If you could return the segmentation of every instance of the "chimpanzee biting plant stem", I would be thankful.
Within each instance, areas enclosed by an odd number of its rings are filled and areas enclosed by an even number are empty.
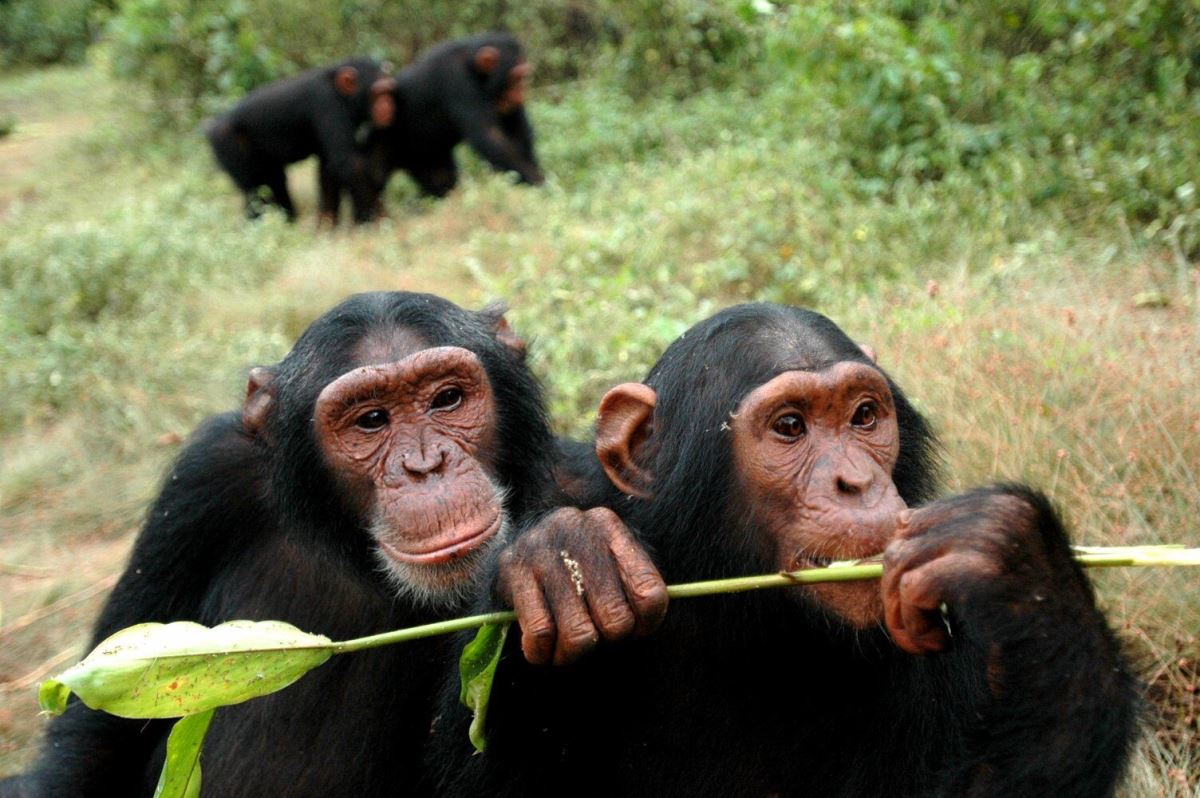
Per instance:
[[[601,470],[585,493],[634,528],[670,583],[806,568],[884,552],[883,581],[829,583],[676,602],[656,635],[606,646],[567,669],[541,670],[509,652],[499,663],[487,716],[487,749],[474,756],[455,682],[446,693],[427,759],[441,795],[720,796],[1111,796],[1136,733],[1136,687],[1054,511],[1044,496],[1022,485],[1001,485],[935,501],[934,436],[892,379],[831,321],[811,311],[756,303],[730,308],[693,327],[670,346],[643,382],[616,386],[601,401],[594,444]]]

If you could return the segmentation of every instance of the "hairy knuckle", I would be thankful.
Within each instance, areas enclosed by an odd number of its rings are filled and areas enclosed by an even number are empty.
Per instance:
[[[613,511],[607,508],[594,508],[587,511],[586,516],[589,525],[600,530],[608,536],[618,536],[626,531],[625,525]]]
[[[585,513],[577,508],[561,508],[548,516],[546,520],[556,531],[560,531],[565,528],[572,528],[578,525]]]

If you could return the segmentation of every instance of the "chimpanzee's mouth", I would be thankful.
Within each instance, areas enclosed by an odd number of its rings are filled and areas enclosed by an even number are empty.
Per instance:
[[[882,553],[861,556],[856,556],[849,554],[842,556],[822,556],[808,553],[795,556],[787,570],[792,571],[817,568],[825,568],[838,563],[859,563],[882,562]]]
[[[450,540],[433,548],[424,550],[402,550],[388,541],[386,537],[378,538],[380,547],[388,557],[400,562],[418,565],[435,565],[447,563],[462,557],[487,542],[499,532],[504,522],[504,512],[498,507],[495,514],[489,521],[477,526],[472,524],[462,531],[457,530],[445,536],[439,535],[440,540]]]

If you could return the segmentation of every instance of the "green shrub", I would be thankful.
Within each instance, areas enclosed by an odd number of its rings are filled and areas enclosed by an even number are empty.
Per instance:
[[[236,96],[278,75],[285,66],[278,54],[261,43],[250,22],[247,4],[220,0],[126,0],[107,30],[111,45],[111,64],[116,75],[138,83],[149,90],[155,117],[169,121],[192,121],[199,115],[213,112],[226,97]]]
[[[594,44],[602,38],[602,15],[586,0],[563,4],[546,0],[511,5],[480,0],[449,4],[428,3],[423,0],[299,0],[286,6],[261,0],[126,0],[108,28],[116,75],[144,83],[152,90],[154,108],[163,120],[187,124],[222,107],[255,86],[278,77],[355,54],[372,56],[407,63],[420,51],[441,40],[491,29],[515,30],[532,55],[543,81],[578,75],[593,59]]]
[[[911,23],[880,11],[877,4],[864,3],[847,15],[842,3],[824,2],[798,6],[770,39],[771,67],[801,74],[816,86],[815,107],[809,111],[835,120],[835,135],[848,159],[863,178],[886,181],[907,177],[936,180],[965,164],[972,164],[999,146],[1001,137],[993,117],[998,80],[989,77],[999,58],[982,58],[965,45],[952,20],[930,13]]]
[[[97,32],[96,13],[110,7],[108,2],[93,0],[9,0],[0,4],[0,67],[20,64],[37,65],[80,62]]]
[[[612,5],[622,36],[621,45],[614,58],[616,73],[626,90],[636,95],[661,94],[665,90],[680,94],[742,82],[748,69],[761,55],[762,25],[756,24],[772,8],[770,3],[734,2],[723,0],[632,0]]]
[[[793,75],[799,112],[823,119],[830,139],[840,143],[841,157],[855,168],[857,190],[888,197],[903,180],[939,180],[961,170],[989,182],[997,171],[1019,171],[1025,199],[1036,202],[1054,201],[1076,216],[1148,225],[1151,232],[1172,226],[1185,253],[1200,253],[1200,218],[1197,214],[1195,165],[1200,157],[1200,33],[1200,16],[1194,4],[1167,0],[1075,2],[1071,0],[1017,0],[995,3],[978,0],[859,0],[855,2],[826,1],[797,5],[775,16],[768,30],[766,71]]]
[[[195,326],[207,310],[190,299],[208,291],[244,289],[260,285],[282,261],[287,247],[295,246],[295,231],[273,216],[256,225],[246,225],[221,204],[199,200],[209,193],[209,174],[189,164],[157,190],[136,198],[116,197],[100,212],[66,221],[48,222],[40,214],[26,223],[17,215],[0,245],[0,335],[5,342],[5,369],[0,381],[6,399],[0,412],[0,433],[58,411],[85,409],[115,439],[135,421],[134,415],[173,412],[148,401],[157,389],[194,379],[207,386],[210,364],[227,356],[226,347],[245,347],[241,330],[209,330],[197,336]],[[181,394],[179,404],[190,408],[195,398]]]
[[[539,82],[546,84],[612,69],[627,90],[641,96],[667,87],[679,94],[736,82],[760,51],[761,27],[756,24],[770,3],[723,0],[705,0],[701,3],[594,0],[533,0],[521,3],[468,0],[456,3],[430,3],[424,0],[296,0],[282,13],[279,4],[260,0],[125,0],[108,29],[116,75],[145,83],[154,91],[154,107],[162,118],[189,124],[263,82],[356,53],[406,63],[435,42],[491,29],[511,30],[522,40],[536,65]]]

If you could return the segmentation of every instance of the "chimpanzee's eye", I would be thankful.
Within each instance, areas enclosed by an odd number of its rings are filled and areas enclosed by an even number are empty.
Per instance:
[[[431,409],[436,410],[448,410],[453,409],[461,403],[463,398],[463,391],[457,387],[449,387],[439,392],[434,398],[431,404]]]
[[[877,407],[874,402],[868,401],[860,405],[856,410],[851,420],[851,425],[862,429],[869,430],[875,427],[877,419]]]
[[[806,428],[803,418],[799,414],[790,413],[780,417],[773,422],[772,428],[775,433],[786,438],[798,438],[805,434]]]
[[[388,413],[381,409],[373,409],[362,414],[356,419],[355,424],[359,429],[366,431],[374,431],[383,427],[388,423],[389,419]]]

